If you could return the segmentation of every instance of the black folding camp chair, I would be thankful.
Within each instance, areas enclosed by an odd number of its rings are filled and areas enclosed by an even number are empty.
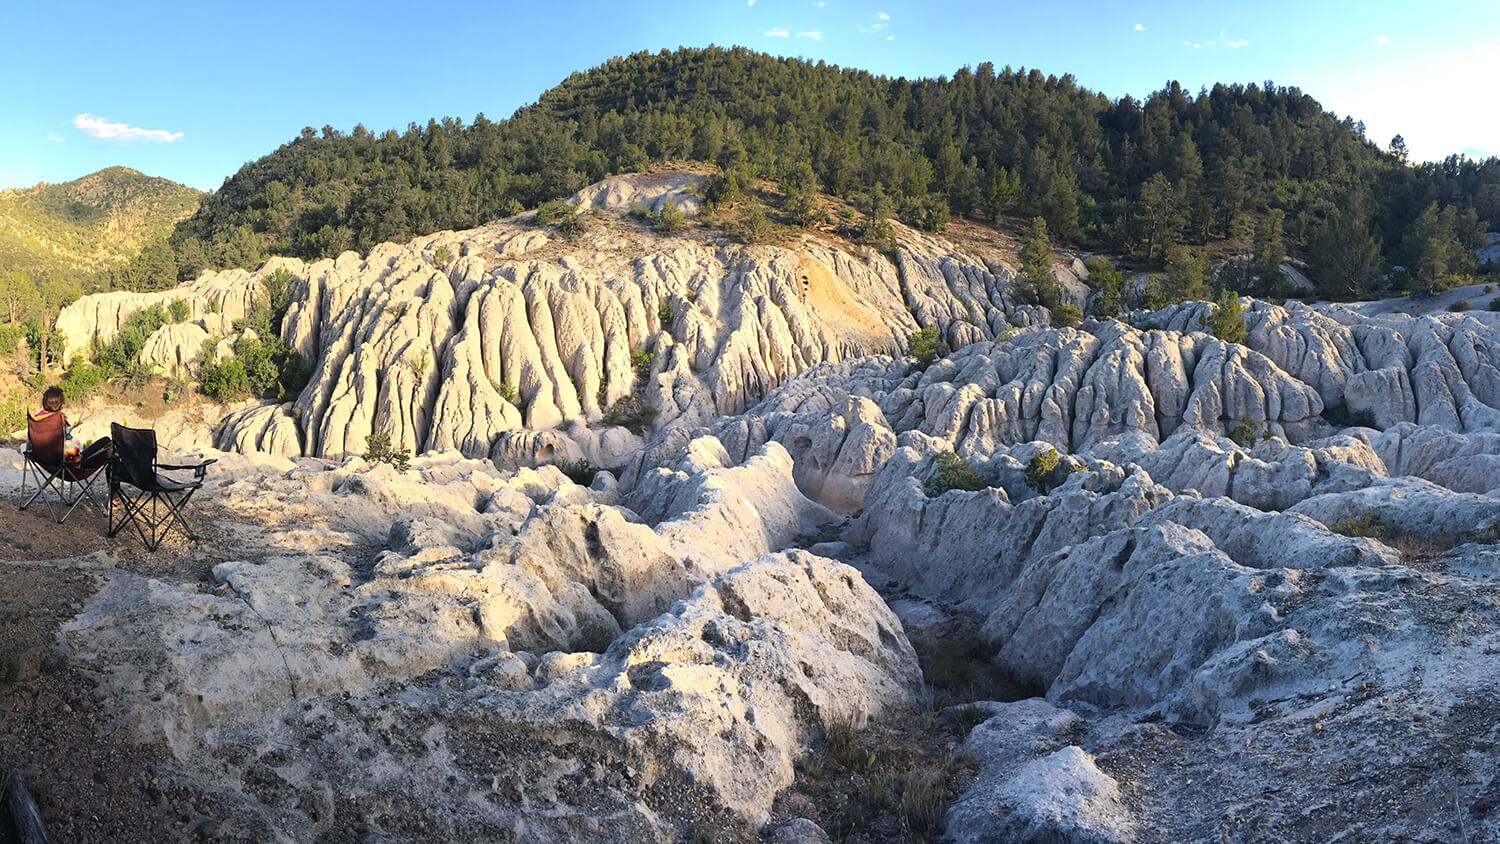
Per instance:
[[[155,430],[127,428],[115,422],[111,427],[114,451],[107,468],[108,484],[110,495],[108,536],[114,537],[128,525],[134,525],[149,552],[156,550],[174,525],[187,539],[198,540],[181,513],[203,482],[207,467],[217,461],[213,459],[190,465],[156,464],[157,444]],[[193,470],[193,481],[181,481],[159,474],[163,471]]]
[[[64,452],[65,436],[65,419],[62,413],[50,413],[40,419],[28,417],[28,435],[26,448],[23,452],[23,468],[21,494],[25,499],[19,508],[25,510],[40,497],[54,521],[60,524],[86,499],[102,514],[106,511],[92,491],[104,463],[93,454],[86,460],[69,460]],[[35,483],[36,489],[29,497],[25,497],[30,483]]]

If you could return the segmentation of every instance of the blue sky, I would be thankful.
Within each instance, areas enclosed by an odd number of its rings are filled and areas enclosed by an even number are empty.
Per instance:
[[[436,116],[504,118],[570,73],[635,50],[732,44],[908,77],[938,76],[984,61],[1074,75],[1082,85],[1113,96],[1146,94],[1174,78],[1192,90],[1215,81],[1294,84],[1336,112],[1362,120],[1381,144],[1400,131],[1417,159],[1500,154],[1500,37],[1493,0],[1217,3],[1169,2],[919,2],[915,0],[728,0],[629,2],[512,3],[432,1],[416,4],[268,0],[254,4],[207,2],[17,2],[0,9],[0,189],[69,180],[116,163],[206,189],[295,136],[303,126],[398,128]]]

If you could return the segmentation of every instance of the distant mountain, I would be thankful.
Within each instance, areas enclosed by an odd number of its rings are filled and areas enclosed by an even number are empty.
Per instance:
[[[164,238],[176,223],[194,214],[206,194],[166,179],[149,176],[117,165],[66,183],[0,191],[0,273],[22,268],[36,276],[91,274],[125,265],[152,241]]]

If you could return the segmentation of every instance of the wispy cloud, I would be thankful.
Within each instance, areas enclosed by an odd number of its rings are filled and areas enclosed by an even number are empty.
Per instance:
[[[1392,43],[1392,39],[1384,35],[1375,35],[1372,39],[1376,44],[1386,45]]]
[[[47,133],[46,137],[48,141],[56,143],[65,143],[65,138],[61,136],[57,135],[53,133]]]
[[[890,16],[886,12],[881,11],[876,14],[879,20],[886,21],[890,21]]]
[[[1250,43],[1248,40],[1240,39],[1242,40],[1225,41],[1223,45],[1232,48],[1240,48],[1246,46]]]
[[[747,6],[752,7],[755,5],[756,0],[747,0]]]
[[[875,34],[887,28],[890,25],[886,23],[877,23],[866,26],[862,26],[858,29],[861,34]]]
[[[823,36],[819,30],[814,29],[809,31],[801,32],[797,33],[796,38],[804,38],[816,41],[822,40]]]
[[[1134,31],[1139,32],[1146,31],[1146,27],[1142,24],[1138,23],[1134,25]]]
[[[99,139],[129,142],[136,141],[144,141],[156,143],[170,143],[182,137],[184,133],[137,128],[124,123],[113,123],[104,118],[95,116],[89,113],[76,115],[73,122],[76,128],[86,134]]]
[[[788,29],[783,27],[784,28],[775,28],[764,32],[763,34],[768,37],[781,38],[789,37],[790,33]]]
[[[888,35],[886,38],[887,41],[894,41],[896,36],[893,33],[892,35]]]

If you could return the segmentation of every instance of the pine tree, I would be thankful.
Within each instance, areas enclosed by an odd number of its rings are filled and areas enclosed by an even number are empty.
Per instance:
[[[1284,212],[1279,209],[1274,209],[1259,221],[1255,229],[1254,244],[1253,270],[1260,283],[1271,287],[1282,281],[1283,277],[1280,266],[1285,256],[1283,237]]]
[[[1203,249],[1177,245],[1170,250],[1166,265],[1167,272],[1164,292],[1171,302],[1208,300],[1211,294],[1208,284],[1209,262],[1207,252]]]
[[[1145,228],[1146,256],[1148,260],[1154,260],[1158,247],[1166,254],[1170,245],[1176,242],[1183,224],[1183,207],[1181,194],[1165,175],[1158,172],[1142,187],[1138,212]]]
[[[1022,265],[1021,280],[1032,292],[1037,303],[1049,308],[1055,307],[1061,301],[1062,293],[1060,285],[1053,274],[1047,224],[1043,217],[1034,217],[1021,253]]]

